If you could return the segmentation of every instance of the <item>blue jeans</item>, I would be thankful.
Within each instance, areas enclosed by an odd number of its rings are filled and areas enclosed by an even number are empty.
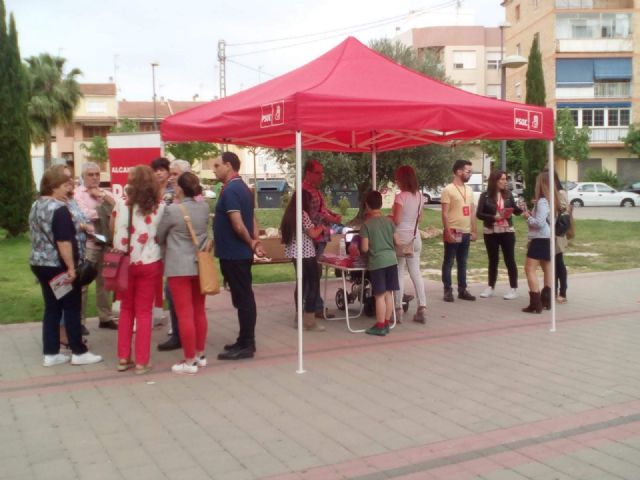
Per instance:
[[[466,275],[467,261],[471,234],[463,234],[461,243],[444,243],[444,258],[442,266],[442,281],[445,289],[449,289],[452,285],[451,272],[453,265],[454,259],[456,260],[457,268],[458,292],[464,291],[467,287]]]

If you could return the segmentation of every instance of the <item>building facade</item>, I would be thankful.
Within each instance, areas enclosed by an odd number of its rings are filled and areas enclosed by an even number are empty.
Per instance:
[[[638,77],[640,65],[636,45],[640,45],[638,37],[638,0],[505,0],[503,4],[509,28],[504,30],[505,55],[516,54],[528,57],[534,37],[539,40],[545,82],[547,106],[556,109],[569,109],[577,127],[588,126],[590,133],[590,152],[588,160],[579,162],[557,159],[557,167],[561,178],[577,181],[582,180],[589,169],[606,169],[616,173],[623,184],[640,179],[640,161],[624,148],[623,140],[631,124],[640,120],[640,112],[637,99],[640,92],[634,79]],[[518,69],[507,69],[506,93],[509,100],[522,101],[526,96],[526,66]]]

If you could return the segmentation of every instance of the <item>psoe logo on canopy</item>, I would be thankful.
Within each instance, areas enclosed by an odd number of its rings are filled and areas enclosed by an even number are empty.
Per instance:
[[[274,102],[275,103],[266,104],[261,106],[261,112],[260,127],[265,128],[284,124],[284,101]]]
[[[529,110],[514,108],[514,128],[520,130],[527,130],[535,132],[542,133],[542,114],[539,112]]]

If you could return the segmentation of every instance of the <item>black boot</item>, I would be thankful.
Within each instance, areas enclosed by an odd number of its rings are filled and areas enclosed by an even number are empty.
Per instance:
[[[157,349],[160,351],[169,351],[179,349],[181,348],[181,343],[180,338],[176,335],[171,335],[169,339],[162,343],[158,344]]]
[[[522,309],[523,312],[528,313],[541,313],[543,309],[541,301],[541,294],[538,292],[529,292],[530,302],[528,306]]]
[[[549,310],[551,309],[551,292],[550,287],[545,287],[542,289],[541,294],[541,302],[544,309]]]
[[[446,302],[454,302],[454,296],[453,298],[452,288],[444,288],[444,293],[443,300]]]

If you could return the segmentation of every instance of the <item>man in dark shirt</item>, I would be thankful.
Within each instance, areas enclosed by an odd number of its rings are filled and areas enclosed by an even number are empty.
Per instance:
[[[237,309],[240,329],[237,341],[224,347],[224,351],[217,356],[221,360],[235,360],[253,357],[256,350],[255,343],[255,328],[257,313],[252,284],[251,268],[254,254],[260,257],[264,256],[264,251],[258,239],[259,230],[254,214],[254,196],[239,175],[240,161],[237,155],[231,152],[225,152],[214,161],[213,167],[216,177],[224,183],[216,205],[214,224],[215,256],[219,258],[221,271],[229,285],[233,306]]]

